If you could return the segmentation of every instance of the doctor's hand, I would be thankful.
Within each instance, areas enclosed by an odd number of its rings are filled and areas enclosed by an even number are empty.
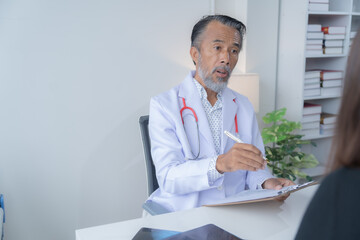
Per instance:
[[[267,189],[274,189],[279,190],[284,187],[292,185],[295,185],[295,183],[290,180],[283,178],[269,178],[271,179],[267,179],[262,185],[262,188]],[[283,201],[289,197],[290,193],[288,193],[286,194],[281,196],[275,199],[278,201]]]
[[[265,169],[266,164],[263,158],[262,159],[262,154],[260,150],[254,146],[250,144],[240,143],[235,143],[231,149],[226,153],[219,156],[216,162],[216,167],[217,171],[221,173],[234,171],[241,170],[256,171],[260,169]]]

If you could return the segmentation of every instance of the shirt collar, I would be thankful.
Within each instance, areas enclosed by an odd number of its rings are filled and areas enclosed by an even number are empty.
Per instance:
[[[197,89],[201,99],[207,99],[207,93],[203,86],[194,78],[193,77],[193,81]],[[220,92],[216,94],[218,95],[217,96],[218,100],[222,101],[222,93]]]

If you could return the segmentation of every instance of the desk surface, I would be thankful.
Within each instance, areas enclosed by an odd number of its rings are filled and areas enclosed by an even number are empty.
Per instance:
[[[131,239],[141,227],[145,227],[179,231],[185,231],[210,223],[212,223],[242,238],[249,239],[293,239],[306,209],[318,186],[316,185],[291,194],[289,198],[284,202],[270,201],[229,206],[211,207],[202,207],[184,211],[142,218],[88,228],[76,230],[76,240],[105,240]]]

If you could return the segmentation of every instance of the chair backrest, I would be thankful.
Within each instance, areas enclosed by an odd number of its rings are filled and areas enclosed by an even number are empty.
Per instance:
[[[143,145],[145,160],[146,169],[148,184],[148,195],[150,195],[159,187],[156,176],[155,167],[152,160],[151,151],[151,147],[149,133],[148,125],[149,123],[149,116],[150,115],[140,116],[139,121],[140,127]]]
[[[4,229],[5,217],[4,202],[4,198],[2,194],[0,194],[0,238],[1,240],[4,239]]]

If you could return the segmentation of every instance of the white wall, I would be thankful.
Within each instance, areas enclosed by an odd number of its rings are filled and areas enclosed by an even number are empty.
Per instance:
[[[262,122],[262,118],[265,114],[274,110],[275,108],[276,85],[277,79],[277,63],[279,8],[279,0],[216,0],[216,13],[229,15],[242,21],[247,27],[243,49],[240,55],[238,64],[234,72],[257,73],[260,77],[260,82],[259,91],[260,95],[259,102],[259,112],[257,116],[260,129],[265,125]]]
[[[246,63],[246,71],[252,73],[258,73],[260,77],[260,87],[259,85],[260,103],[259,112],[257,115],[260,129],[264,127],[264,123],[262,121],[262,117],[267,113],[275,110],[276,87],[277,81],[277,62],[278,48],[279,0],[248,0],[247,48]]]
[[[218,14],[224,14],[232,17],[237,19],[243,23],[247,26],[248,22],[247,23],[248,15],[247,17],[248,7],[248,0],[215,0],[215,13]],[[236,66],[233,71],[233,74],[237,74],[246,72],[246,68],[247,38],[247,33],[243,39],[243,43],[241,53],[240,51],[238,62]]]
[[[210,0],[191,1],[159,0],[146,1],[84,0],[56,0],[52,1],[34,0],[0,0],[0,191],[5,195],[7,219],[5,233],[7,240],[29,239],[38,240],[75,239],[74,229],[140,217],[142,204],[146,197],[146,183],[141,142],[137,119],[148,112],[149,98],[181,82],[192,65],[189,55],[190,35],[193,24],[202,16],[210,13]]]

